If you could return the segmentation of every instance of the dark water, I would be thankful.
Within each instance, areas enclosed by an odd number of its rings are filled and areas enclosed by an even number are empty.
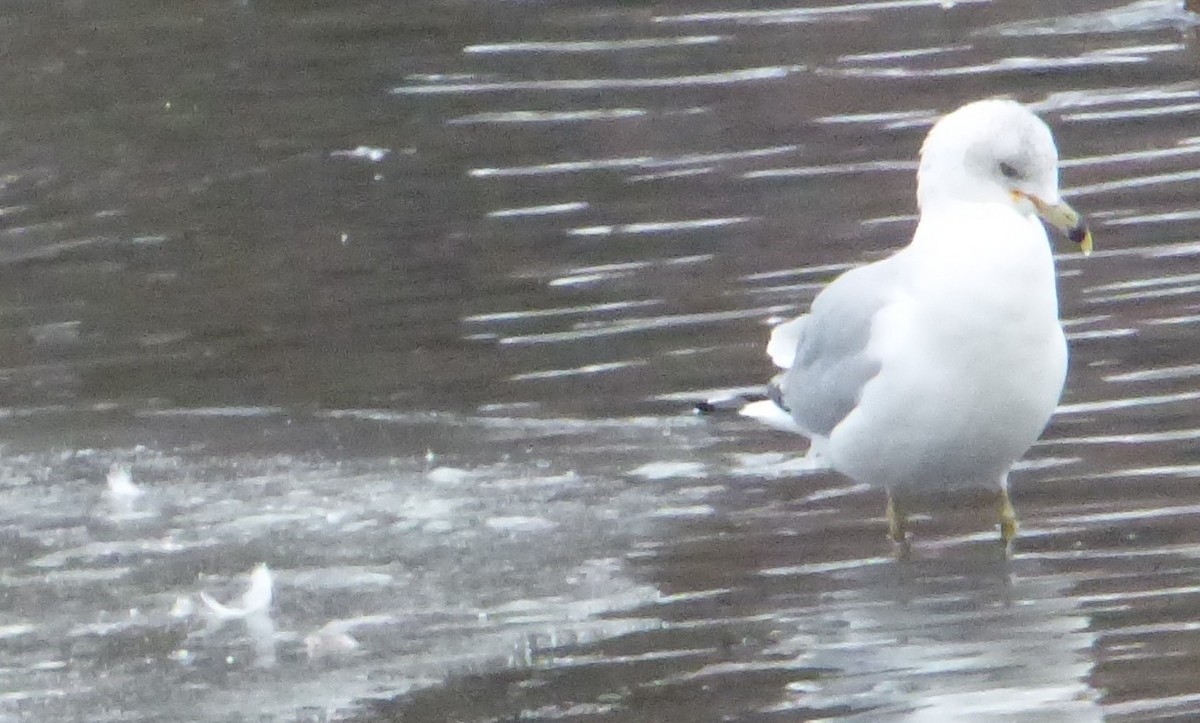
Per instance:
[[[739,10],[701,3],[199,2],[10,4],[1,14],[8,68],[0,77],[0,669],[0,720],[468,720],[1138,720],[1200,716],[1200,366],[1195,353],[1200,310],[1200,46],[1193,18],[1171,1],[862,2]],[[1093,219],[1098,253],[1058,259],[1073,362],[1062,409],[1012,481],[1023,527],[1011,560],[999,553],[988,520],[966,504],[921,517],[912,557],[898,560],[883,534],[881,494],[803,465],[799,441],[740,421],[692,418],[686,400],[759,382],[771,372],[761,350],[769,320],[799,311],[835,273],[898,247],[914,227],[913,158],[931,120],[965,101],[999,93],[1031,103],[1057,131],[1068,198]],[[275,577],[269,626],[203,623],[201,593],[235,604],[259,562]],[[127,466],[141,496],[107,493],[106,473]]]

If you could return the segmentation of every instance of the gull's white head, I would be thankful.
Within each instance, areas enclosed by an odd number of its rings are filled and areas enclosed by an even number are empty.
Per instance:
[[[1041,119],[1014,100],[990,99],[970,103],[943,117],[930,131],[922,147],[918,178],[918,202],[923,212],[947,203],[998,203],[1011,205],[1017,212],[1028,215],[1036,214],[1065,233],[1088,253],[1091,249],[1091,236],[1082,217],[1061,200],[1058,179],[1058,152],[1051,131]]]

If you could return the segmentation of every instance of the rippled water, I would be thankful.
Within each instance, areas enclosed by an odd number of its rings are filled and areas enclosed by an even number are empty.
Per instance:
[[[9,39],[0,129],[0,513],[0,720],[803,720],[1137,720],[1200,713],[1200,419],[1195,325],[1200,321],[1200,94],[1197,19],[1175,2],[885,0],[743,10],[693,3],[309,3],[244,2],[15,6],[0,11]],[[1038,109],[1057,130],[1068,197],[1094,221],[1098,252],[1058,258],[1073,361],[1062,409],[1012,480],[1023,527],[1011,560],[1001,555],[987,516],[966,500],[919,517],[913,554],[899,559],[883,536],[882,494],[804,465],[798,440],[735,420],[693,418],[688,402],[714,391],[754,386],[771,372],[761,350],[769,322],[802,309],[829,278],[902,245],[914,225],[913,158],[929,123],[964,100],[1009,93]],[[274,583],[267,615],[235,613],[263,602],[246,588],[260,562]]]

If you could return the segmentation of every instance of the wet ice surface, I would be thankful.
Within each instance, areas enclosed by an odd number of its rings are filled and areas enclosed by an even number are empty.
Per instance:
[[[434,4],[400,14],[387,2],[299,10],[260,3],[207,3],[100,18],[84,5],[10,16],[22,26],[0,94],[21,99],[0,117],[0,540],[0,720],[430,720],[993,719],[1118,720],[1193,716],[1200,709],[1198,399],[1193,327],[1200,319],[1196,22],[1177,2],[1021,3],[897,0],[737,10],[697,4],[627,8]],[[834,275],[895,248],[912,230],[914,154],[938,113],[991,93],[1013,93],[1042,112],[1058,133],[1068,197],[1094,220],[1097,253],[1058,259],[1073,364],[1061,412],[1011,480],[1023,528],[1011,560],[1000,556],[989,511],[970,499],[944,500],[917,517],[913,555],[898,560],[883,534],[883,495],[806,464],[797,439],[740,420],[698,419],[687,412],[694,398],[752,387],[772,371],[762,351],[769,323],[799,312]]]
[[[259,712],[288,718],[298,709],[349,706],[356,698],[404,691],[448,672],[520,661],[530,640],[584,641],[646,627],[648,621],[604,617],[657,599],[654,587],[628,579],[610,541],[616,520],[644,513],[623,509],[618,489],[603,509],[589,510],[586,499],[603,485],[539,459],[459,467],[423,458],[365,462],[285,456],[211,458],[133,449],[9,457],[3,527],[11,560],[4,584],[10,607],[3,640],[12,646],[4,674],[8,705],[36,716],[70,716],[102,705],[115,721],[133,710],[148,718],[173,717],[203,690],[204,714],[219,720],[245,709],[246,695],[258,696],[286,683]],[[141,492],[130,508],[114,510],[100,475],[110,455],[120,455],[138,478]],[[85,683],[64,680],[64,670],[105,670],[108,674]]]

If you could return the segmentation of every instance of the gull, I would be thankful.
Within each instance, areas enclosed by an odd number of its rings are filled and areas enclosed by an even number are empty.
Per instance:
[[[909,537],[902,499],[906,493],[932,493],[969,488],[996,489],[1001,540],[1008,546],[1017,533],[1017,518],[1008,493],[1008,472],[1042,433],[1060,399],[1066,376],[1068,351],[1059,316],[1054,263],[1043,221],[1063,232],[1088,255],[1093,241],[1084,219],[1061,198],[1058,179],[1058,152],[1049,126],[1025,107],[1011,100],[991,99],[970,103],[939,119],[923,142],[916,181],[920,219],[911,242],[888,258],[844,272],[817,295],[807,314],[773,328],[766,352],[782,372],[771,381],[765,398],[748,405],[741,413],[810,438],[809,456],[856,481],[886,490],[889,536],[903,545]]]

